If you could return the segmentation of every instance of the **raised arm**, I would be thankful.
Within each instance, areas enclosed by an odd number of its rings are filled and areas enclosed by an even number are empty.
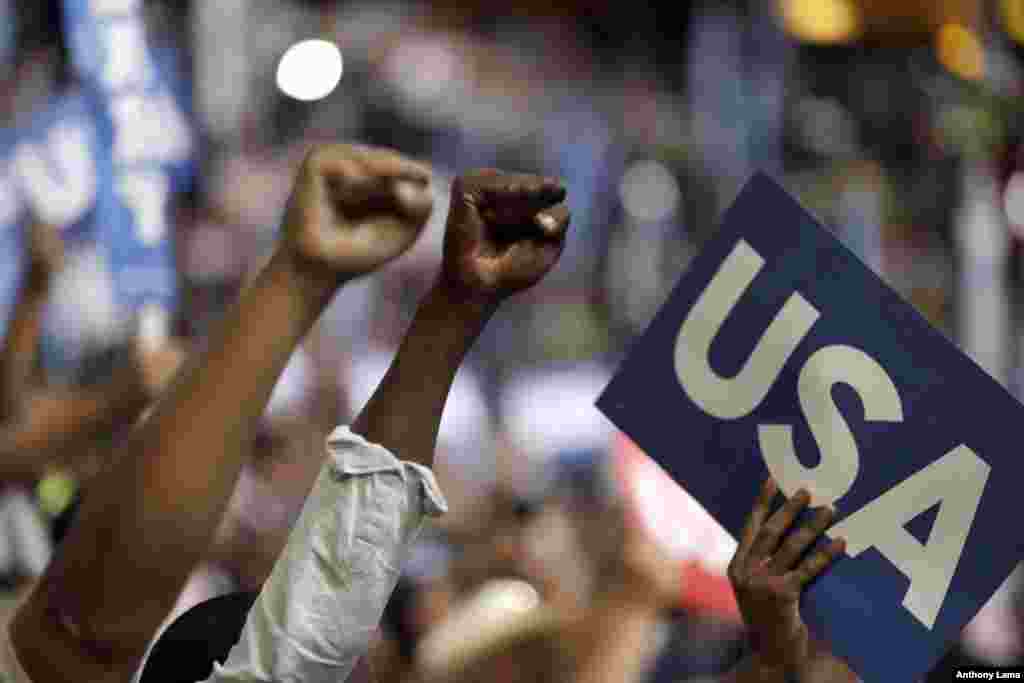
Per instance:
[[[137,349],[132,362],[121,366],[108,383],[93,387],[43,387],[32,381],[38,360],[38,348],[44,312],[54,276],[63,267],[64,257],[63,243],[54,226],[35,221],[29,229],[29,265],[7,333],[0,345],[0,481],[37,479],[51,466],[74,466],[82,456],[82,443],[134,420],[165,383],[166,368],[175,368],[180,364],[181,350],[174,342],[155,349]]]
[[[158,348],[150,349],[136,348],[131,362],[121,365],[106,383],[90,387],[26,387],[19,396],[17,409],[9,420],[0,425],[0,480],[11,478],[38,478],[53,466],[79,470],[85,453],[90,452],[83,445],[132,424],[166,384],[184,357],[184,351],[173,341]]]
[[[256,423],[278,378],[295,347],[343,282],[392,260],[412,244],[425,222],[431,207],[428,170],[388,151],[338,145],[319,148],[307,157],[298,175],[285,217],[284,238],[274,256],[213,333],[204,352],[186,364],[147,419],[135,431],[118,458],[94,483],[78,518],[40,585],[12,623],[11,636],[24,669],[35,681],[125,681],[133,675],[150,639],[175,601],[188,574],[208,546],[235,485]]]
[[[770,478],[764,485],[745,526],[736,552],[729,568],[729,575],[754,648],[754,654],[743,661],[723,678],[723,683],[790,683],[852,683],[857,678],[844,663],[829,652],[826,646],[813,640],[799,612],[799,597],[805,586],[843,552],[845,543],[836,538],[810,554],[806,554],[827,528],[832,518],[831,508],[820,508],[802,527],[791,529],[795,521],[811,500],[806,491],[798,491],[775,513],[771,514],[771,503],[777,492],[777,485]]]
[[[483,170],[459,178],[454,185],[441,276],[421,304],[389,370],[350,429],[336,429],[328,441],[329,456],[282,553],[253,606],[238,641],[223,665],[215,668],[208,683],[242,683],[253,680],[298,681],[345,681],[369,647],[370,637],[397,582],[404,554],[418,533],[427,514],[440,514],[446,506],[429,470],[446,397],[458,367],[487,320],[504,298],[537,282],[554,265],[562,249],[570,215],[560,202],[566,193],[555,180]]]
[[[394,360],[378,388],[354,422],[353,431],[388,448],[406,460],[429,466],[432,462],[440,420],[447,394],[461,361],[499,304],[507,297],[536,283],[556,262],[562,250],[570,215],[564,203],[565,191],[556,180],[518,174],[503,174],[494,170],[481,170],[461,176],[454,183],[440,276],[420,306]]]

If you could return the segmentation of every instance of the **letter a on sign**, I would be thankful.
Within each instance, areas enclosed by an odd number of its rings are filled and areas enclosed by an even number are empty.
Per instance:
[[[848,551],[805,590],[800,609],[808,626],[868,683],[920,680],[1024,556],[1024,526],[1007,522],[1019,517],[1019,483],[1024,477],[1024,462],[1017,449],[1024,407],[929,324],[771,179],[762,174],[753,177],[727,212],[715,237],[708,241],[597,401],[598,407],[732,534],[738,537],[762,482],[771,473],[784,495],[808,486],[817,504],[833,504],[836,523],[826,534],[845,537]],[[916,527],[934,511],[934,523],[926,534]]]
[[[855,557],[873,546],[911,580],[903,605],[929,629],[933,626],[959,561],[992,467],[965,446],[961,445],[891,489],[832,528],[829,536],[846,538],[848,555]],[[928,541],[923,545],[904,526],[937,503],[940,507]]]

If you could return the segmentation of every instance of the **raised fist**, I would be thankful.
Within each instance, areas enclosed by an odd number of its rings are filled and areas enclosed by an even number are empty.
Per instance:
[[[336,144],[317,147],[307,156],[299,172],[289,201],[285,219],[285,230],[288,243],[305,266],[326,271],[341,278],[352,277],[372,271],[403,253],[416,239],[426,222],[432,207],[432,197],[429,186],[431,174],[429,168],[405,158],[392,150],[352,145]]]
[[[505,173],[491,168],[469,172],[454,181],[445,239],[442,275],[446,283],[468,298],[486,301],[499,300],[535,284],[553,267],[562,252],[570,219],[568,207],[562,203],[567,193],[559,180],[532,175]]]

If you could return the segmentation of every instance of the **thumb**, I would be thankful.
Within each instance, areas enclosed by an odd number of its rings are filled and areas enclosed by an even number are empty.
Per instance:
[[[429,184],[406,179],[399,179],[394,182],[394,192],[398,210],[406,218],[416,223],[423,223],[429,218],[433,205],[433,195]]]

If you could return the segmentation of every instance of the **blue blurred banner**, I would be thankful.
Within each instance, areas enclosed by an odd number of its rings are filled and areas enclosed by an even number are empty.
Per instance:
[[[105,157],[95,118],[95,107],[79,89],[72,89],[52,100],[24,126],[0,133],[0,200],[3,204],[0,217],[0,259],[3,265],[0,271],[0,331],[5,330],[21,283],[27,245],[25,231],[30,217],[57,226],[66,242],[74,245],[91,243],[96,237],[96,216],[98,212],[97,188],[103,171],[102,162]]]
[[[848,552],[805,592],[800,610],[810,626],[869,683],[919,680],[1006,578],[1024,553],[1024,532],[1011,523],[1019,514],[1021,467],[1015,428],[1024,420],[1022,406],[901,299],[768,176],[759,173],[748,183],[726,215],[719,231],[693,263],[598,401],[598,407],[737,538],[762,482],[771,473],[787,497],[805,485],[818,505],[833,504],[837,520],[827,535],[846,539]]]
[[[5,330],[8,325],[23,271],[23,222],[24,212],[22,196],[18,189],[13,167],[14,150],[13,137],[9,131],[0,130],[0,331]]]
[[[97,239],[105,246],[120,307],[129,315],[154,307],[168,315],[176,305],[176,276],[169,211],[172,194],[188,182],[192,173],[194,142],[189,122],[176,95],[189,89],[175,80],[181,73],[168,69],[170,59],[157,60],[149,46],[139,0],[64,0],[65,23],[73,64],[90,97],[95,101],[96,121],[107,154],[98,183],[98,205],[104,209],[97,216]]]
[[[96,105],[81,89],[75,88],[55,98],[25,126],[16,130],[13,158],[13,169],[27,209],[34,218],[58,227],[63,237],[73,243],[96,238],[97,214],[101,208],[98,199],[98,190],[109,170],[102,132],[96,124]]]

